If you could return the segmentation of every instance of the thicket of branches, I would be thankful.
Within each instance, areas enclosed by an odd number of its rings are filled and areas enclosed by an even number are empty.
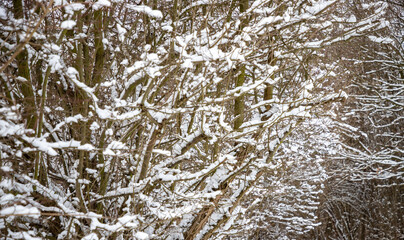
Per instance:
[[[15,239],[35,238],[64,239],[286,239],[290,238],[347,239],[372,239],[382,230],[380,237],[399,239],[403,232],[403,146],[401,134],[403,130],[403,20],[401,4],[375,1],[290,1],[256,0],[188,1],[184,0],[152,1],[99,0],[95,1],[36,1],[8,0],[0,3],[0,98],[0,236]],[[377,198],[377,203],[364,204],[362,199]],[[392,221],[391,230],[383,225],[383,221]]]
[[[341,153],[337,158],[334,165],[338,168],[327,181],[330,186],[328,192],[329,200],[325,202],[321,211],[325,223],[320,232],[326,239],[399,239],[403,237],[404,213],[404,144],[403,140],[404,124],[404,96],[403,92],[404,74],[403,70],[404,52],[404,32],[403,3],[399,1],[387,1],[389,5],[385,16],[389,23],[389,27],[353,41],[350,45],[349,50],[352,54],[346,54],[345,68],[351,75],[353,80],[348,83],[350,97],[339,115],[339,121],[350,125],[345,126],[341,125],[340,130],[344,137]],[[363,18],[363,10],[356,6],[357,16]]]

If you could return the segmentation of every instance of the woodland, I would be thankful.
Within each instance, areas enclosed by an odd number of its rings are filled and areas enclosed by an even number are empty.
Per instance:
[[[1,0],[0,5],[0,239],[80,239],[84,240],[135,239],[191,240],[196,239],[277,239],[404,240],[404,2],[399,0],[67,0]]]

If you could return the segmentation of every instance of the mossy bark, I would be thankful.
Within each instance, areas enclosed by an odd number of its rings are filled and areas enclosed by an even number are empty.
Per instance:
[[[95,39],[95,60],[93,72],[93,78],[91,83],[86,83],[91,87],[92,87],[96,84],[100,83],[102,79],[102,75],[103,71],[105,55],[104,46],[102,41],[103,39],[103,12],[102,10],[98,10],[94,12],[94,17],[95,25],[94,23]]]
[[[234,128],[235,130],[239,130],[240,126],[243,124],[244,118],[244,114],[245,104],[244,102],[245,94],[241,94],[240,96],[236,97],[234,107],[235,113]],[[240,68],[240,72],[236,79],[236,87],[242,87],[245,81],[245,66],[243,66]]]
[[[235,113],[234,128],[235,130],[239,130],[240,126],[243,124],[244,120],[245,98],[245,94],[241,94],[240,96],[236,97],[234,107]],[[245,65],[242,65],[239,69],[239,73],[236,79],[236,85],[235,83],[236,88],[244,85],[246,73],[245,75],[246,68]],[[242,13],[246,11],[249,3],[248,0],[239,0],[239,5],[240,13]],[[240,27],[241,31],[243,29],[246,23],[244,20]]]
[[[35,97],[33,89],[32,84],[30,73],[28,54],[27,50],[24,48],[16,57],[18,71],[17,74],[18,76],[23,78],[27,81],[22,82],[21,87],[21,91],[23,95],[22,101],[24,106],[25,106],[23,114],[26,120],[27,127],[31,129],[35,129],[37,119],[36,112]],[[22,0],[13,0],[13,11],[15,19],[20,19],[24,18],[24,16]],[[20,41],[17,35],[17,42],[21,42]]]

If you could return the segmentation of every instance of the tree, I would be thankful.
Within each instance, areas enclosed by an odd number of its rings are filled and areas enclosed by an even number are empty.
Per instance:
[[[387,5],[372,4],[365,19],[341,22],[336,9],[343,1],[196,1],[110,1],[82,2],[56,1],[47,3],[16,0],[2,3],[0,11],[2,35],[1,76],[2,81],[1,140],[1,233],[12,238],[42,237],[75,238],[130,238],[204,239],[237,235],[243,237],[240,220],[249,202],[259,189],[263,189],[263,200],[275,195],[271,189],[262,188],[273,179],[282,183],[281,189],[290,189],[294,193],[302,193],[297,205],[304,206],[305,197],[318,194],[311,192],[311,184],[316,190],[323,180],[315,178],[323,171],[314,169],[300,153],[289,149],[302,142],[288,137],[307,138],[301,127],[314,125],[319,115],[327,113],[329,106],[344,99],[346,95],[333,83],[335,65],[324,56],[328,47],[365,34],[380,27],[381,12]],[[294,218],[281,218],[282,225],[293,224],[293,236],[303,233],[317,225],[311,218],[295,225]],[[288,172],[280,158],[298,156]],[[305,165],[309,173],[296,173],[287,178],[286,173]],[[313,215],[314,207],[293,214]],[[280,204],[288,202],[288,196],[280,196]],[[312,178],[301,181],[302,176]],[[316,152],[310,152],[310,160]]]
[[[385,14],[388,21],[388,29],[380,30],[358,39],[349,51],[356,53],[345,59],[347,63],[346,68],[351,75],[353,80],[349,86],[350,100],[342,110],[339,122],[343,121],[348,124],[339,123],[341,132],[345,135],[341,151],[338,157],[339,163],[334,164],[335,169],[339,169],[330,178],[330,187],[327,192],[328,199],[324,204],[322,213],[324,225],[320,232],[321,237],[328,238],[335,235],[340,239],[400,239],[404,233],[402,216],[403,192],[403,175],[402,171],[403,161],[403,143],[401,135],[403,123],[403,99],[402,95],[403,81],[402,69],[403,55],[402,29],[403,25],[400,2],[389,2],[389,7]]]

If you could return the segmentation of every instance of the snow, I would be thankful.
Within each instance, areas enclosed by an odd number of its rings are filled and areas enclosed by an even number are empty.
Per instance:
[[[125,113],[116,116],[116,119],[123,120],[127,120],[135,118],[135,117],[140,115],[141,113],[141,111],[139,110],[134,110],[136,111],[132,111]]]
[[[115,150],[120,149],[126,149],[126,145],[124,143],[117,141],[112,141],[108,146],[108,147],[106,148]]]
[[[4,205],[13,200],[14,200],[15,196],[12,194],[6,194],[0,197],[0,204],[3,205]]]
[[[51,73],[54,73],[62,69],[63,67],[61,63],[61,59],[59,55],[53,55],[53,54],[49,56],[49,61],[48,59],[49,65],[51,68]]]
[[[115,156],[117,154],[110,149],[106,149],[103,151],[103,155],[111,156]]]
[[[186,59],[181,65],[182,68],[187,68],[192,69],[193,67],[192,60],[190,59]]]
[[[224,58],[225,58],[225,54],[216,46],[215,46],[211,48],[204,47],[200,48],[199,51],[204,59],[205,60],[218,60]]]
[[[163,18],[163,16],[162,12],[158,10],[154,10],[147,6],[143,5],[137,5],[127,4],[126,7],[132,10],[143,13],[149,15],[149,16],[154,18],[161,19]]]
[[[228,124],[224,122],[224,114],[222,114],[224,113],[220,114],[219,121],[219,125],[225,129],[226,131],[231,132],[233,130],[231,126]]]
[[[394,40],[390,38],[382,37],[384,38],[380,37],[372,36],[368,36],[368,38],[372,40],[374,42],[379,43],[390,44],[394,42]]]
[[[79,123],[77,122],[85,118],[80,114],[78,114],[76,115],[71,117],[67,117],[65,121],[66,123],[70,123],[74,122],[75,123]]]
[[[86,168],[86,172],[88,172],[90,174],[94,174],[98,173],[98,171],[94,169]]]
[[[357,21],[357,18],[353,15],[351,15],[347,20],[347,22],[349,22],[353,23]]]
[[[149,239],[149,235],[146,233],[142,232],[138,232],[134,235],[136,239],[141,240],[147,240]]]
[[[162,30],[169,32],[172,32],[173,29],[172,26],[166,25],[168,26],[164,26],[163,25]]]
[[[15,79],[22,82],[27,82],[28,80],[26,78],[19,76]]]
[[[125,216],[119,218],[118,221],[121,224],[126,227],[133,228],[134,228],[138,227],[139,223],[137,219],[138,219],[138,216],[129,215],[125,215]]]
[[[61,24],[61,28],[64,29],[70,30],[74,28],[76,26],[76,22],[72,20],[65,20],[67,21],[63,21]]]
[[[31,144],[35,147],[39,149],[39,150],[44,152],[52,156],[55,156],[59,154],[51,147],[49,143],[45,141],[45,140],[28,137],[25,137],[24,135],[23,139],[27,141],[27,142]]]
[[[320,1],[312,6],[306,8],[306,11],[312,14],[312,15],[316,15],[322,11],[336,2],[336,0],[332,0],[330,1]]]
[[[23,124],[16,125],[9,122],[8,121],[0,120],[0,135],[1,137],[5,137],[13,135],[19,135],[23,133],[25,129]]]
[[[84,237],[80,239],[82,240],[99,240],[99,239],[96,233],[91,233],[87,235]]]
[[[244,62],[245,60],[245,58],[241,52],[243,50],[239,48],[234,48],[230,55],[230,60],[235,61],[239,61]]]
[[[148,61],[154,62],[158,62],[159,60],[159,58],[157,54],[153,53],[149,54],[147,54],[147,57],[146,57]]]
[[[120,41],[124,41],[125,39],[125,35],[127,31],[125,28],[124,28],[119,24],[117,24],[117,28],[119,36]]]
[[[93,122],[90,127],[90,130],[94,131],[99,129],[100,127],[98,123],[97,122]]]
[[[122,60],[120,64],[126,66],[127,66],[129,62],[127,61],[129,60],[126,59]]]
[[[110,1],[106,0],[99,0],[93,4],[92,7],[94,10],[98,10],[104,7],[110,7],[111,5]]]
[[[282,20],[283,18],[280,16],[268,16],[270,17],[266,17],[260,20],[260,21],[257,25],[257,27],[261,27],[272,24],[273,23],[275,23]]]
[[[99,228],[104,229],[111,232],[115,232],[124,230],[126,228],[134,228],[138,227],[139,224],[136,216],[124,216],[120,218],[119,218],[117,223],[113,224],[109,224],[101,223],[99,221],[96,217],[92,218],[91,219],[91,229],[95,229]]]
[[[40,212],[37,208],[33,207],[22,206],[20,205],[15,205],[17,206],[7,207],[0,210],[0,216],[2,217],[14,215],[18,215],[27,216],[35,218],[39,218],[40,216]]]
[[[309,42],[305,44],[305,47],[310,48],[320,48],[323,43],[323,41],[317,41],[313,42]]]
[[[164,150],[160,149],[153,149],[152,152],[158,154],[164,155],[167,156],[171,156],[171,152],[169,151]]]
[[[106,130],[105,134],[108,136],[112,136],[113,134],[113,129],[110,128]]]
[[[75,11],[79,11],[85,9],[85,5],[80,3],[71,3],[65,6],[65,10],[69,15],[73,15]]]
[[[334,18],[333,1],[321,0],[276,3],[265,0],[250,1],[250,8],[243,13],[220,3],[220,11],[216,12],[210,0],[194,1],[181,9],[177,19],[173,20],[168,5],[159,1],[152,7],[141,5],[143,1],[96,0],[79,3],[57,0],[58,17],[54,19],[55,28],[45,30],[41,24],[36,32],[41,44],[26,46],[31,67],[43,61],[43,69],[50,66],[49,89],[43,89],[37,84],[32,85],[35,99],[48,95],[44,107],[44,129],[27,129],[27,106],[16,105],[24,94],[20,88],[30,80],[16,76],[18,66],[13,62],[1,76],[11,90],[11,98],[3,97],[0,109],[0,153],[2,178],[0,182],[0,213],[36,213],[53,212],[59,216],[62,233],[58,238],[106,239],[113,234],[118,238],[127,237],[135,239],[181,238],[197,217],[205,213],[206,223],[196,237],[205,238],[208,231],[215,230],[212,236],[223,240],[232,233],[253,232],[256,226],[276,232],[282,238],[298,235],[318,225],[316,218],[322,188],[327,189],[328,163],[333,168],[339,159],[327,160],[341,153],[341,132],[365,138],[363,151],[349,146],[342,148],[351,153],[344,160],[354,158],[364,166],[368,163],[384,167],[369,166],[368,176],[383,179],[398,177],[403,171],[392,172],[403,165],[390,155],[394,149],[378,154],[366,149],[367,135],[358,128],[345,123],[361,115],[344,115],[340,122],[323,121],[324,115],[338,118],[342,100],[348,96],[334,81],[350,82],[339,62],[327,64],[327,48],[330,44],[357,36],[367,36],[374,46],[393,42],[383,35],[385,31],[375,31],[377,17],[359,20],[349,12],[338,12],[339,18]],[[82,24],[83,32],[67,36],[57,44],[58,29],[78,29],[74,18],[98,10],[108,13],[109,21],[102,35],[105,57],[102,80],[96,83],[91,78],[92,73],[77,65],[79,43],[85,43],[90,59],[94,60],[93,14]],[[13,33],[24,33],[26,24],[7,18],[8,9],[0,7],[0,15],[5,33],[0,44],[11,51],[17,47]],[[14,229],[20,222],[36,231],[9,235],[29,239],[24,235],[43,236],[41,220],[28,216],[8,223]],[[240,131],[234,131],[234,102],[237,97],[244,98],[245,112]],[[48,175],[46,185],[28,166],[35,164],[36,158]],[[385,121],[370,121],[374,131],[399,123],[402,118]],[[377,99],[401,107],[401,100],[381,94]],[[240,69],[245,69],[246,77],[242,86],[234,87]],[[267,85],[273,85],[273,99],[262,101]],[[157,40],[152,44],[146,44],[147,33],[153,33]],[[388,119],[393,113],[378,109],[377,113]],[[273,53],[276,63],[268,63],[268,55]],[[398,133],[377,136],[393,139]],[[195,20],[192,25],[182,28],[190,18]],[[105,192],[98,191],[101,184],[107,184]],[[0,230],[5,229],[5,220],[0,219]],[[147,171],[146,177],[138,177],[142,169]],[[210,13],[202,16],[202,6]],[[44,195],[43,202],[33,194]],[[397,87],[380,82],[379,86]],[[230,13],[228,22],[222,13]],[[221,224],[217,229],[212,227],[216,222]],[[95,205],[99,214],[91,212]],[[393,47],[385,44],[380,49]],[[354,96],[354,101],[365,96]],[[267,228],[274,223],[278,228]],[[374,102],[366,108],[375,108]]]
[[[53,1],[55,6],[58,6],[66,4],[66,0],[55,0]]]
[[[89,144],[83,144],[85,145],[81,145],[76,148],[79,150],[91,151],[95,150],[95,147],[93,145]]]
[[[110,110],[98,108],[97,106],[96,111],[97,115],[101,118],[99,119],[111,119],[113,115],[113,114]]]
[[[0,18],[4,20],[7,20],[8,18],[6,9],[1,6],[0,7]]]
[[[10,237],[12,239],[16,239],[33,240],[42,240],[42,238],[37,237],[33,237],[31,236],[36,234],[35,233],[34,231],[22,232],[12,232],[10,229],[8,232],[9,235],[7,236]]]

